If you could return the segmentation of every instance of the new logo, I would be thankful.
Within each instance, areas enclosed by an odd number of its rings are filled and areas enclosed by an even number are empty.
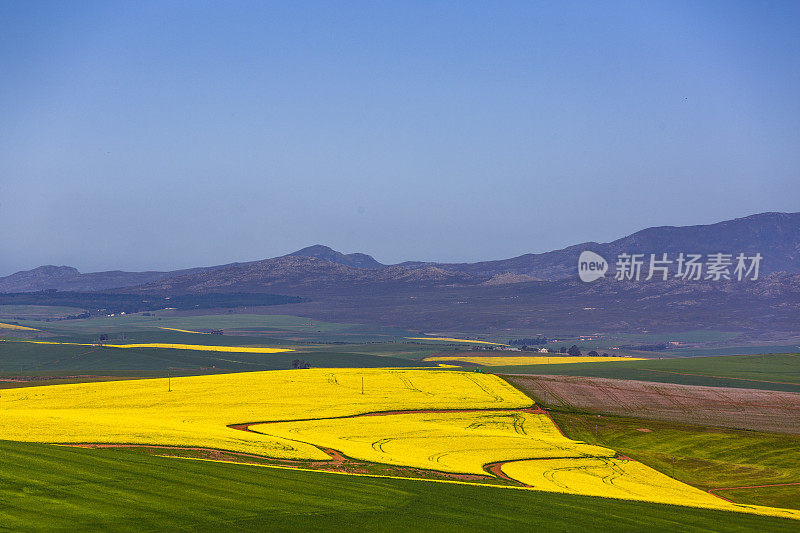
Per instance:
[[[603,257],[591,251],[583,251],[580,255],[578,261],[578,273],[582,282],[591,282],[604,276],[608,269],[608,263]]]

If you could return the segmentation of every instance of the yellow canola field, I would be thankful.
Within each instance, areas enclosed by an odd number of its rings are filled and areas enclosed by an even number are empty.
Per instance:
[[[0,439],[34,442],[147,444],[204,447],[293,459],[327,459],[327,455],[314,446],[290,440],[232,429],[228,425],[264,421],[345,416],[375,411],[469,408],[524,408],[533,404],[530,399],[497,376],[453,371],[389,369],[305,369],[172,378],[170,393],[167,379],[155,379],[56,385],[3,390],[0,399]]]
[[[800,519],[800,511],[732,503],[678,481],[639,462],[619,458],[598,457],[594,458],[580,458],[514,461],[504,464],[501,469],[507,475],[528,485],[537,490],[594,496],[733,511]]]
[[[494,345],[501,346],[505,346],[505,344],[485,341],[472,340],[466,339],[449,338],[443,337],[405,337],[406,339],[411,340],[426,340],[439,341],[456,342],[476,344]]]
[[[477,412],[415,413],[357,417],[353,418],[263,424],[251,426],[251,430],[268,435],[293,439],[312,444],[336,449],[346,455],[360,460],[464,474],[485,474],[484,465],[488,463],[529,458],[615,456],[615,451],[568,439],[562,435],[546,415],[517,411],[508,412],[498,411]]]
[[[290,352],[294,349],[244,346],[222,346],[206,345],[163,343],[136,343],[134,344],[103,344],[104,347],[119,348],[123,349],[134,348],[160,348],[201,351],[226,352],[249,353],[271,353]],[[36,344],[63,345],[88,346],[98,346],[97,344],[81,343],[53,342],[51,341],[18,341]]]
[[[12,324],[0,323],[0,329],[18,330],[33,331],[39,331],[38,329]]]
[[[644,360],[643,358],[623,357],[583,357],[561,356],[511,356],[507,357],[503,356],[494,357],[472,356],[456,357],[458,356],[435,356],[425,358],[424,361],[468,362],[485,366],[510,366],[527,365],[550,364],[562,364],[588,362],[612,362]]]
[[[179,332],[197,334],[208,334],[208,333],[189,330],[175,328],[163,327],[159,327],[159,329],[160,329]]]
[[[670,479],[639,463],[612,459],[614,451],[563,438],[553,423],[543,414],[499,410],[531,407],[531,400],[497,376],[468,372],[422,369],[306,369],[174,378],[73,384],[5,389],[0,397],[0,439],[31,442],[144,444],[213,448],[287,459],[324,460],[329,457],[316,446],[328,446],[365,460],[469,474],[482,473],[485,463],[515,460],[502,466],[503,473],[541,490],[649,501],[800,518],[800,511],[794,511],[732,504]],[[436,409],[487,409],[480,412],[417,413],[353,416],[377,411],[426,410]],[[257,433],[231,429],[227,425],[248,423]]]

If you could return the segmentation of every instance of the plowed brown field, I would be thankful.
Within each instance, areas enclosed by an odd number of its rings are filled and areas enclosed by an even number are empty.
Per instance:
[[[585,377],[529,375],[505,375],[504,378],[543,405],[549,407],[641,418],[778,433],[800,434],[800,393],[750,389],[696,386],[638,381]]]

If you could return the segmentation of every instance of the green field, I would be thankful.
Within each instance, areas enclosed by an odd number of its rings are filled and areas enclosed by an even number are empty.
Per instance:
[[[379,367],[436,366],[431,363],[421,363],[405,358],[348,352],[341,350],[327,350],[323,347],[307,351],[284,352],[271,354],[203,351],[157,348],[125,348],[61,345],[44,345],[21,342],[0,342],[0,376],[58,376],[66,373],[81,374],[109,374],[123,376],[137,375],[142,377],[161,376],[171,370],[174,376],[184,372],[188,374],[289,369],[296,358],[307,362],[313,367]]]
[[[221,529],[265,530],[396,529],[512,531],[542,528],[549,530],[739,530],[800,531],[799,522],[715,511],[598,498],[410,480],[362,477],[163,458],[138,450],[90,450],[0,441],[0,529],[80,530]],[[286,369],[298,358],[314,367],[383,367],[422,366],[419,360],[434,353],[469,351],[469,346],[411,342],[404,337],[417,335],[402,329],[322,322],[294,316],[237,314],[187,316],[171,311],[160,311],[148,317],[140,314],[79,320],[21,322],[42,332],[5,334],[0,344],[0,388],[90,380]],[[553,416],[569,437],[610,447],[670,475],[675,456],[675,478],[703,489],[730,488],[717,494],[741,503],[799,508],[798,486],[734,488],[800,482],[800,437],[731,430],[628,418],[561,412]],[[800,391],[800,354],[700,357],[657,360],[486,368],[495,373],[524,373],[592,376],[689,384]],[[55,345],[14,342],[14,337],[37,337],[46,341],[95,343],[101,333],[108,336],[107,343],[169,343],[292,348],[293,352],[266,354],[144,348]],[[715,341],[734,335],[720,332],[689,332],[683,340]],[[161,328],[193,330],[225,329],[226,335],[200,335]],[[652,340],[649,334],[622,339],[631,342]]]
[[[776,354],[772,355],[701,357],[606,363],[582,363],[551,365],[538,365],[491,367],[491,372],[499,374],[530,374],[582,376],[649,381],[695,385],[761,389],[800,392],[800,354]]]
[[[429,355],[436,349],[403,341],[408,332],[393,328],[327,323],[294,316],[237,314],[180,316],[168,311],[159,316],[129,315],[78,320],[47,321],[24,321],[25,325],[42,330],[38,332],[1,332],[7,342],[0,342],[0,376],[38,376],[55,377],[66,374],[111,374],[119,376],[159,376],[168,371],[196,374],[205,372],[270,370],[291,368],[293,360],[299,359],[314,367],[337,367],[436,366],[417,361]],[[195,351],[160,348],[115,349],[112,344],[165,343],[231,346],[262,346],[293,349],[293,352],[270,354]],[[107,336],[104,347],[34,344],[14,341],[24,337],[48,341],[95,344],[101,334]],[[202,330],[225,329],[226,335],[206,335],[163,329]]]
[[[73,315],[77,315],[85,311],[81,308],[60,306],[22,305],[0,305],[0,319],[5,320],[38,320],[55,319]]]
[[[168,371],[196,374],[205,372],[289,369],[296,358],[314,367],[337,367],[436,366],[418,361],[440,348],[407,342],[404,338],[410,332],[394,328],[327,323],[294,316],[237,314],[180,316],[168,311],[161,316],[128,315],[90,319],[54,321],[23,321],[25,325],[42,330],[37,332],[0,332],[6,342],[0,342],[0,376],[41,376],[54,377],[65,374],[110,374],[120,376],[159,376]],[[112,344],[157,343],[198,344],[221,346],[262,346],[293,349],[293,352],[270,354],[195,351],[155,348],[115,349]],[[28,338],[52,342],[96,344],[100,335],[108,336],[103,347],[36,344],[12,341]],[[215,335],[188,333],[164,328],[197,331],[223,329],[227,334]]]
[[[232,313],[228,314],[185,316],[181,313],[170,311],[156,311],[147,316],[141,313],[109,317],[100,317],[77,320],[69,320],[45,322],[32,320],[21,322],[23,325],[55,332],[80,333],[88,334],[130,332],[143,329],[155,330],[161,327],[166,327],[191,330],[204,328],[215,329],[268,329],[302,332],[325,332],[341,330],[354,327],[350,324],[336,324],[287,315],[265,315]]]
[[[42,330],[38,332],[0,332],[5,335],[29,338],[58,336],[60,341],[78,338],[96,339],[99,334],[106,334],[113,338],[125,335],[128,339],[139,338],[146,333],[168,333],[162,327],[197,331],[217,329],[225,330],[228,336],[239,338],[244,335],[273,337],[302,342],[325,343],[371,343],[396,342],[407,343],[404,338],[416,334],[402,328],[327,322],[289,315],[269,315],[240,313],[200,314],[169,310],[164,310],[146,313],[140,313],[75,320],[19,320],[19,324]],[[216,342],[203,335],[204,342]]]
[[[561,412],[551,412],[552,416],[564,433],[571,438],[610,447],[671,476],[674,460],[674,478],[705,490],[726,487],[736,487],[800,482],[800,435],[774,434],[716,428],[632,418]],[[800,485],[758,489],[757,502],[761,505],[790,508],[800,508]],[[754,490],[723,491],[719,494],[740,503],[753,504]]]
[[[628,531],[676,530],[719,531],[798,531],[800,524],[791,520],[656,504],[529,491],[422,481],[361,477],[155,457],[132,450],[92,450],[0,441],[0,523],[3,529],[22,531],[112,530],[124,531],[201,529],[205,531],[258,530],[326,531],[331,530],[518,531],[539,528],[551,531],[623,530]]]
[[[773,344],[763,344],[765,345],[745,346],[731,346],[719,348],[697,348],[674,350],[670,352],[674,355],[685,357],[708,356],[741,355],[749,355],[770,354],[791,353],[799,350],[800,346],[796,344],[783,344],[779,345]]]
[[[593,335],[594,331],[568,331],[564,330],[550,331],[539,329],[520,328],[499,333],[493,333],[485,335],[478,335],[481,339],[494,342],[505,343],[512,339],[531,338],[542,335],[551,340],[548,347],[577,344],[588,349],[606,348],[623,344],[653,344],[671,341],[685,343],[713,343],[730,341],[741,334],[737,332],[733,332],[709,330],[699,330],[665,333],[659,332],[615,333],[601,334],[598,340],[580,340],[581,336]],[[467,333],[455,331],[442,330],[437,332],[437,336],[461,338]]]
[[[797,344],[779,343],[748,344],[739,332],[698,330],[694,331],[662,333],[619,333],[603,334],[597,339],[581,339],[580,336],[589,333],[545,333],[546,338],[551,339],[545,346],[555,350],[575,344],[585,353],[591,350],[612,353],[616,355],[629,355],[639,357],[682,357],[736,355],[750,355],[794,352],[800,348]],[[516,338],[535,337],[541,331],[531,331],[526,334],[522,330],[500,335],[491,335],[489,339],[498,342],[506,342],[510,339]],[[677,346],[669,345],[665,350],[653,351],[642,351],[618,347],[626,345],[641,345],[666,343],[677,342],[682,344]]]

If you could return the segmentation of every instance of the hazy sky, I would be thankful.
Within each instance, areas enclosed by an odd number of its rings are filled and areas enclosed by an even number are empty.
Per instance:
[[[0,275],[45,264],[68,264],[83,271],[165,269],[261,259],[320,242],[345,252],[363,251],[386,263],[407,260],[475,261],[545,251],[588,240],[608,241],[649,226],[708,223],[764,211],[799,211],[800,203],[800,2],[741,2],[327,2],[44,2],[0,0]]]

